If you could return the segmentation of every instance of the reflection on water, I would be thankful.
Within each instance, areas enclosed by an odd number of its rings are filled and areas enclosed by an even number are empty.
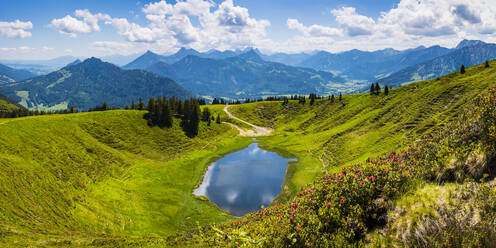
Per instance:
[[[282,186],[288,165],[287,162],[292,160],[283,158],[275,153],[266,151],[259,148],[257,143],[252,143],[249,147],[243,150],[229,154],[209,166],[208,170],[200,187],[194,190],[194,195],[202,195],[207,197],[219,207],[235,216],[241,216],[247,213],[261,209],[261,206],[268,206],[278,194],[282,192]]]

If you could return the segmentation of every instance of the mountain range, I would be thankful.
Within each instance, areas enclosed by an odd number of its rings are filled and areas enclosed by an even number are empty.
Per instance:
[[[146,70],[173,79],[183,87],[202,96],[235,98],[234,99],[259,97],[271,95],[308,94],[312,93],[325,94],[335,93],[339,90],[350,90],[354,87],[344,86],[345,80],[329,72],[317,71],[313,69],[289,66],[281,63],[270,62],[263,60],[255,50],[250,50],[236,56],[219,59],[201,57],[194,55],[189,55],[172,64],[160,61],[144,69]],[[155,56],[148,51],[147,56]]]
[[[476,65],[482,63],[487,60],[492,60],[496,59],[496,44],[487,44],[478,42],[472,45],[460,45],[452,52],[421,63],[416,64],[398,71],[387,77],[379,80],[379,83],[383,85],[389,85],[398,86],[413,82],[435,78],[458,70],[460,69],[461,65],[470,66]]]
[[[33,109],[45,109],[54,110],[67,109],[71,104],[80,109],[88,109],[100,105],[105,101],[111,106],[123,107],[133,101],[137,101],[140,96],[144,99],[160,95],[169,97],[174,96],[182,98],[191,97],[195,95],[176,84],[173,80],[140,70],[124,70],[112,64],[104,62],[96,58],[90,58],[82,62],[67,66],[49,74],[14,83],[0,85],[0,92],[25,107]]]
[[[168,64],[172,64],[177,62],[186,57],[191,55],[196,56],[203,58],[218,59],[224,59],[230,57],[236,56],[243,53],[243,51],[232,51],[228,50],[224,51],[212,50],[208,52],[204,53],[199,52],[193,49],[181,48],[178,52],[167,56],[158,54],[148,51],[122,68],[127,69],[145,69],[159,62],[163,62]]]
[[[17,81],[23,80],[28,78],[35,77],[36,75],[30,72],[25,70],[15,69],[5,65],[1,64],[0,65],[0,85],[2,84],[11,83]]]

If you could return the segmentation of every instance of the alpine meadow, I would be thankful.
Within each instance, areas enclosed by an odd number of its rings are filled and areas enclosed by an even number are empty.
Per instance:
[[[0,247],[496,247],[496,6],[487,0],[442,0],[327,1],[163,0],[133,1],[19,1],[2,3],[0,22]]]

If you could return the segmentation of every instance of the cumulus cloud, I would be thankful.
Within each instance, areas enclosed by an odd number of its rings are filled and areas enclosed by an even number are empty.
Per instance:
[[[0,36],[6,37],[9,38],[24,38],[31,37],[33,33],[26,31],[26,29],[32,29],[33,27],[32,23],[28,21],[29,22],[24,22],[17,20],[13,22],[0,22]]]
[[[101,20],[109,20],[111,16],[104,14],[99,13],[97,14],[93,14],[88,10],[76,10],[74,14],[78,19],[68,15],[62,18],[52,20],[50,26],[58,31],[63,34],[66,34],[73,38],[80,34],[86,34],[94,32],[100,31],[100,27],[97,23]]]
[[[100,21],[115,28],[118,34],[124,37],[130,43],[138,42],[144,44],[148,47],[155,45],[164,44],[171,49],[183,46],[188,46],[199,50],[218,49],[233,49],[256,45],[267,40],[267,28],[271,23],[266,20],[260,20],[250,17],[248,9],[234,5],[233,0],[226,0],[218,5],[209,0],[190,0],[178,1],[174,4],[161,1],[145,4],[142,10],[148,23],[144,25],[131,22],[125,18],[116,18],[102,13],[94,14],[87,10],[76,10],[73,16],[69,15],[59,19],[52,20],[51,26],[61,33],[74,37],[80,34],[85,34],[100,31]],[[199,21],[195,24],[192,23],[192,17]]]
[[[367,35],[372,34],[376,24],[373,19],[356,13],[356,9],[351,7],[342,7],[341,9],[337,9],[330,11],[336,18],[337,22],[343,30],[345,32],[350,36],[354,36]]]
[[[151,49],[155,51],[172,52],[183,46],[187,46],[199,50],[220,49],[218,50],[258,47],[264,51],[283,52],[296,52],[316,50],[339,51],[355,48],[372,50],[390,47],[400,49],[415,47],[419,45],[434,45],[453,46],[463,38],[496,41],[496,5],[492,4],[492,0],[400,0],[396,6],[374,18],[362,14],[352,6],[345,6],[331,10],[328,14],[334,21],[328,24],[308,24],[296,19],[287,19],[286,24],[288,29],[297,31],[298,35],[283,41],[275,41],[268,37],[267,30],[271,23],[267,20],[251,17],[248,9],[237,5],[231,0],[224,0],[218,4],[210,0],[179,0],[174,2],[162,0],[145,4],[141,9],[147,24],[138,24],[124,18],[112,17],[103,13],[94,14],[87,10],[76,10],[72,15],[52,20],[51,26],[59,31],[72,37],[82,34],[98,32],[102,23],[114,27],[130,46],[124,47],[114,44],[122,49]],[[112,44],[94,43],[94,49],[110,49]]]
[[[284,46],[296,46],[300,49],[310,47],[307,51],[315,49],[322,49],[330,51],[340,51],[355,48],[372,50],[390,47],[400,49],[409,48],[421,45],[434,45],[455,46],[462,38],[479,39],[496,42],[494,35],[496,31],[496,7],[491,0],[473,0],[469,1],[455,0],[401,0],[397,6],[383,13],[377,18],[368,17],[359,13],[354,7],[346,6],[331,10],[330,14],[335,18],[335,26],[325,26],[317,25],[305,26],[295,19],[287,19],[288,28],[301,32],[305,37],[296,36],[287,41],[280,42],[274,46],[289,50],[295,49]],[[343,33],[344,37],[339,37],[339,33]],[[320,32],[326,30],[330,32]]]
[[[302,33],[306,36],[321,37],[326,37],[343,36],[343,34],[342,30],[335,28],[327,27],[319,25],[312,25],[307,27],[302,24],[296,19],[288,19],[287,21],[287,25],[289,29],[296,30]]]

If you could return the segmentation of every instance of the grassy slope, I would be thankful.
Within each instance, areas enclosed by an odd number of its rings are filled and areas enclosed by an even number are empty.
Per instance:
[[[496,84],[496,62],[491,62],[492,68],[486,69],[481,65],[469,68],[466,74],[453,73],[436,80],[420,82],[391,90],[389,96],[375,96],[367,93],[343,96],[343,102],[337,101],[333,103],[327,100],[317,101],[314,107],[307,102],[304,106],[292,101],[284,107],[281,102],[252,103],[231,107],[231,113],[259,125],[275,127],[276,131],[274,136],[260,139],[264,147],[273,150],[282,150],[298,157],[298,162],[290,167],[287,180],[287,188],[293,193],[306,184],[311,182],[323,169],[334,170],[348,163],[359,162],[382,153],[403,147],[409,144],[423,133],[432,129],[436,126],[441,126],[455,116],[467,102],[475,97],[483,90]]]
[[[0,111],[11,111],[20,108],[20,106],[10,99],[6,97],[5,96],[0,94]]]
[[[172,129],[149,128],[142,116],[145,112],[133,111],[109,111],[77,114],[33,117],[0,120],[0,193],[0,240],[13,244],[17,242],[39,244],[53,235],[54,240],[61,234],[71,233],[77,236],[98,236],[104,233],[112,233],[142,235],[165,234],[175,231],[186,230],[203,224],[222,221],[232,218],[207,201],[195,197],[190,193],[199,181],[207,163],[221,155],[246,146],[251,140],[236,137],[237,132],[226,125],[213,124],[209,127],[202,123],[199,138],[188,139],[179,128],[179,120],[176,120]]]

